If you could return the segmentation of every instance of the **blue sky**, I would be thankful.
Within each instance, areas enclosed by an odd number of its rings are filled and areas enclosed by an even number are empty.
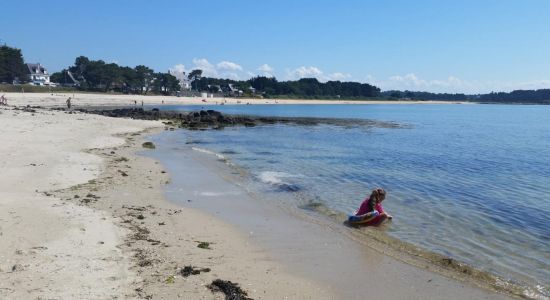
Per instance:
[[[550,88],[550,0],[505,0],[449,1],[445,0],[333,1],[318,0],[238,1],[154,1],[150,0],[18,1],[1,0],[0,42],[22,49],[26,61],[41,63],[54,72],[72,64],[77,56],[81,55],[129,66],[144,64],[158,71],[202,69],[210,76],[246,79],[254,75],[272,75],[282,80],[304,77],[316,77],[323,81],[337,79],[372,83],[384,89],[401,89],[471,93],[519,89]]]

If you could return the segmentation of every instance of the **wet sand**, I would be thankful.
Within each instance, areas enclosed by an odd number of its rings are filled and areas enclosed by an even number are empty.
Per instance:
[[[460,282],[429,270],[430,266],[426,264],[420,267],[404,263],[401,258],[387,255],[353,239],[346,231],[356,230],[339,225],[326,222],[314,216],[309,216],[303,212],[294,210],[285,204],[271,202],[262,195],[251,193],[240,186],[234,169],[212,154],[185,149],[162,149],[150,155],[164,162],[170,172],[172,180],[167,187],[167,198],[181,206],[199,209],[238,227],[241,231],[246,232],[253,243],[269,250],[277,261],[282,262],[291,273],[314,279],[330,289],[340,299],[361,299],[366,295],[378,299],[431,299],[445,297],[449,299],[508,299],[508,296],[491,293],[466,282]]]

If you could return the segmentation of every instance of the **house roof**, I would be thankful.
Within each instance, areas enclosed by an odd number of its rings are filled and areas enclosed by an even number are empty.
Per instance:
[[[26,63],[27,66],[29,74],[36,74],[47,75],[48,73],[46,69],[39,63],[34,64],[32,63]]]

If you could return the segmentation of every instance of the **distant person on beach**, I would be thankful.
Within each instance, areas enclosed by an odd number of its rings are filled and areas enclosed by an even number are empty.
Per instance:
[[[70,109],[71,107],[71,97],[69,97],[66,101],[67,108]]]
[[[7,97],[6,99],[5,95],[1,95],[3,96],[0,96],[0,105],[7,105]]]
[[[136,107],[137,105],[137,100],[134,100],[134,103]]]
[[[355,216],[364,216],[368,215],[370,216],[367,222],[362,222],[361,225],[377,225],[381,224],[384,220],[388,219],[392,219],[392,216],[386,213],[382,207],[382,203],[385,199],[387,194],[385,190],[381,188],[377,188],[372,191],[370,196],[365,199],[361,204],[358,210],[356,211]]]

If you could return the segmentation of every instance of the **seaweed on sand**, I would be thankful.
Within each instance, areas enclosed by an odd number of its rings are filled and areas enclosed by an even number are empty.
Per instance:
[[[249,298],[247,292],[241,289],[238,284],[230,281],[220,280],[222,279],[216,279],[207,287],[213,292],[221,292],[225,294],[225,300],[254,300],[251,298]]]
[[[211,249],[210,246],[211,243],[207,242],[200,242],[199,240],[197,247],[203,249]]]
[[[196,268],[192,266],[185,266],[184,268],[180,270],[180,274],[184,277],[187,277],[191,275],[197,275],[201,273],[202,272],[209,272],[212,270],[209,268]]]
[[[156,147],[154,143],[150,142],[144,142],[142,145],[142,147],[150,149],[155,149]]]

